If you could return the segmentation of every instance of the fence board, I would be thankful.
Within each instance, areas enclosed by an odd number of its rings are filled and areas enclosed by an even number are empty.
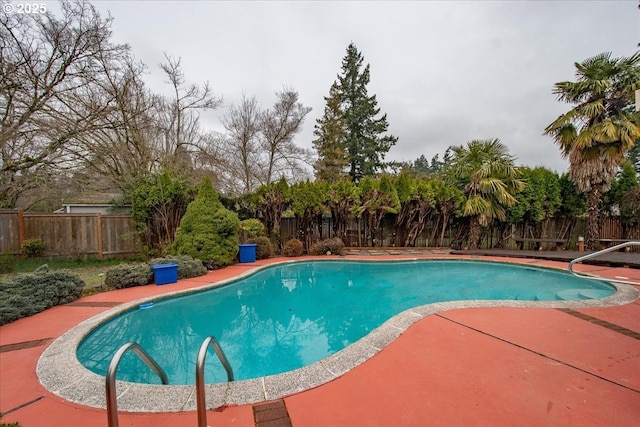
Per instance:
[[[129,254],[135,254],[141,252],[136,241],[130,215],[102,215],[102,251],[103,255]]]
[[[18,212],[12,211],[0,210],[0,254],[21,255],[20,229]]]

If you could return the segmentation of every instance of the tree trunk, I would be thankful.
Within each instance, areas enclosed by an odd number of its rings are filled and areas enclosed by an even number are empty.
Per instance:
[[[598,244],[600,224],[600,214],[599,207],[601,191],[600,187],[593,188],[587,194],[587,211],[585,245],[586,250],[594,251],[598,249]]]
[[[443,245],[444,238],[447,227],[449,220],[449,216],[448,212],[443,212],[443,216],[442,220],[440,236],[439,241],[439,246],[442,247]]]
[[[470,230],[469,245],[469,249],[478,249],[481,235],[481,227],[478,216],[473,216],[470,220]]]

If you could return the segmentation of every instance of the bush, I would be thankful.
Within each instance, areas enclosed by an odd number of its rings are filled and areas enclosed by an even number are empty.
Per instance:
[[[45,246],[44,242],[39,238],[35,238],[33,239],[29,239],[23,242],[22,246],[22,250],[26,257],[28,258],[41,256],[44,252]]]
[[[49,271],[46,267],[42,267],[33,273],[21,274],[10,282],[0,285],[0,325],[8,323],[18,319],[32,315],[54,306],[68,303],[79,298],[85,283],[77,276],[65,270]]]
[[[0,254],[0,274],[6,274],[11,273],[15,271],[14,260],[11,254],[9,254],[3,253],[5,254]]]
[[[150,284],[153,280],[153,272],[149,265],[145,264],[121,264],[107,270],[105,276],[105,285],[111,289],[120,289]]]
[[[200,260],[210,268],[228,265],[235,260],[238,249],[238,233],[240,222],[236,214],[228,210],[219,202],[218,197],[209,180],[205,179],[200,187],[198,195],[194,201],[190,203],[177,231],[175,240],[170,250],[172,255],[187,255]]]
[[[304,251],[303,244],[300,240],[296,239],[291,239],[284,244],[282,252],[284,256],[291,257],[297,257],[303,255]]]
[[[258,237],[247,240],[247,243],[254,243],[257,245],[256,250],[256,257],[258,260],[262,259],[266,259],[271,257],[273,253],[273,247],[270,241],[267,237]]]
[[[153,259],[148,263],[153,266],[153,265],[173,263],[178,265],[177,273],[179,279],[194,277],[205,275],[207,271],[200,260],[195,259],[187,255],[173,256],[169,255],[166,257]]]
[[[337,255],[341,255],[345,246],[342,240],[337,237],[327,239],[314,243],[309,249],[309,254],[316,255],[328,255],[332,254]]]
[[[240,222],[240,239],[242,242],[253,243],[247,240],[266,236],[266,229],[263,223],[258,219],[253,218],[251,219],[247,219]]]

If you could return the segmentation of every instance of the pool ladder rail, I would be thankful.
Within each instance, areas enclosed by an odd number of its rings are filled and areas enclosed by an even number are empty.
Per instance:
[[[204,365],[209,345],[212,347],[223,366],[227,374],[228,382],[234,381],[234,377],[232,369],[224,353],[217,340],[212,336],[208,336],[202,343],[197,357],[196,370],[196,397],[197,405],[198,427],[207,427],[206,406],[205,377],[204,379]]]
[[[573,266],[577,263],[593,258],[603,254],[619,250],[626,247],[635,246],[640,246],[640,241],[627,241],[599,251],[582,256],[573,260],[569,263],[568,270],[571,273],[575,276],[587,279],[598,280],[611,280],[620,283],[628,284],[637,286],[640,285],[640,282],[606,278],[605,277],[581,274],[577,272],[573,271]]]
[[[168,384],[168,378],[166,373],[140,345],[134,342],[129,342],[120,347],[116,352],[113,357],[108,368],[106,378],[106,396],[108,427],[119,427],[118,419],[116,385],[115,380],[117,371],[121,358],[128,350],[132,350],[151,370],[159,376],[163,385]],[[208,336],[203,342],[200,348],[197,359],[196,368],[196,393],[197,405],[198,427],[206,427],[206,402],[204,378],[204,365],[208,348],[210,344],[226,371],[229,382],[234,381],[234,377],[232,369],[224,353],[217,340],[212,336]]]
[[[116,392],[116,385],[115,380],[118,367],[122,357],[130,349],[161,378],[162,384],[168,384],[168,378],[164,370],[144,351],[140,345],[134,342],[129,342],[120,347],[113,356],[108,368],[106,378],[106,395],[107,411],[108,427],[118,427],[117,397]]]

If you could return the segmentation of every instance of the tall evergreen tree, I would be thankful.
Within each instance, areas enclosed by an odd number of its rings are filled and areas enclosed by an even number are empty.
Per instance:
[[[345,137],[345,123],[343,117],[337,83],[335,81],[329,92],[329,97],[325,97],[326,104],[323,117],[317,120],[315,125],[314,134],[317,138],[312,142],[318,153],[318,159],[314,165],[315,175],[317,179],[326,181],[332,183],[339,181],[341,177],[346,176],[347,166],[349,163],[344,143]]]
[[[397,137],[386,135],[388,125],[386,113],[379,117],[380,110],[377,106],[376,95],[368,96],[367,86],[370,80],[370,65],[363,66],[363,57],[352,42],[347,49],[347,53],[342,62],[342,71],[337,80],[332,87],[325,111],[325,115],[316,127],[318,137],[316,147],[318,151],[320,165],[328,159],[335,161],[336,157],[327,157],[327,153],[339,146],[346,154],[349,178],[356,183],[365,176],[375,176],[382,168],[385,155],[397,141]],[[332,122],[332,114],[339,112],[343,127],[343,133],[330,133],[322,126]],[[329,103],[339,101],[339,109],[334,103],[331,109]],[[333,121],[334,125],[340,121]],[[328,144],[326,149],[324,144]]]

